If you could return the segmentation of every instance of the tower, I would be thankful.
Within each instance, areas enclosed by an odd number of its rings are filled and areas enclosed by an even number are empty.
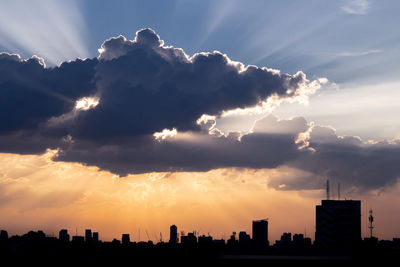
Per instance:
[[[129,244],[130,242],[130,235],[128,234],[122,234],[122,238],[121,241],[122,239],[122,244],[125,245]]]
[[[91,242],[92,240],[92,234],[91,229],[86,229],[85,232],[85,241],[87,242]]]
[[[370,229],[370,237],[372,240],[373,234],[373,228],[374,228],[373,224],[374,218],[372,214],[373,214],[373,212],[371,208],[369,211],[370,216],[369,214],[369,222],[370,224],[368,228]]]
[[[172,244],[177,244],[178,240],[177,235],[177,227],[176,225],[172,225],[171,227],[170,225],[170,238],[169,243]]]
[[[253,245],[256,247],[260,248],[267,247],[269,246],[268,235],[268,219],[263,219],[265,220],[257,220],[252,222],[252,237]]]
[[[70,241],[70,237],[68,233],[68,230],[66,229],[61,229],[59,232],[59,240],[60,240],[64,242],[68,242]]]

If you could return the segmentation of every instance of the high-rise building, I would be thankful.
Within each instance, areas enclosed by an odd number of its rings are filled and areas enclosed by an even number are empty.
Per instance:
[[[239,234],[239,245],[242,247],[250,247],[251,243],[251,239],[249,235],[244,231],[241,231]]]
[[[7,240],[8,238],[8,232],[5,230],[1,230],[0,233],[0,240]]]
[[[99,236],[98,232],[93,232],[93,237],[92,235],[93,242],[98,242],[99,240]]]
[[[68,233],[68,230],[67,229],[63,229],[59,231],[59,240],[60,240],[64,242],[68,242],[70,241],[70,237]]]
[[[91,242],[92,240],[92,234],[91,229],[86,229],[85,232],[85,241],[87,242]]]
[[[361,238],[361,201],[357,200],[322,200],[321,205],[316,205],[316,223],[315,244],[321,248],[351,249],[359,245]]]
[[[130,235],[128,234],[122,234],[122,244],[129,244],[130,242]]]
[[[268,221],[269,220],[266,219],[262,220],[257,220],[252,222],[252,235],[253,245],[256,247],[260,248],[267,247],[269,246],[268,235]]]
[[[170,225],[170,238],[169,243],[172,244],[177,244],[178,242],[177,231],[177,227],[176,225],[172,225],[171,227]]]

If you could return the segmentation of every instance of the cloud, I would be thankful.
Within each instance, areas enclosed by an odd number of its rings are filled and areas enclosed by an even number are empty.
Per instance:
[[[346,13],[351,14],[359,15],[363,15],[367,13],[370,6],[370,4],[368,0],[350,0],[345,2],[348,2],[340,8],[346,12]]]
[[[0,113],[2,117],[0,128],[0,151],[24,154],[42,154],[49,148],[58,150],[53,159],[57,161],[77,162],[98,167],[123,176],[131,173],[199,171],[234,167],[238,168],[269,169],[285,166],[301,171],[301,182],[274,182],[278,189],[298,189],[314,187],[327,178],[340,180],[346,187],[368,190],[393,184],[399,176],[398,158],[400,151],[399,142],[364,143],[360,138],[337,136],[333,128],[315,125],[300,117],[282,121],[274,116],[268,116],[256,122],[252,130],[247,133],[233,132],[221,133],[215,120],[232,110],[248,111],[269,103],[271,107],[285,101],[306,101],[308,96],[316,91],[325,80],[308,81],[305,74],[300,71],[293,75],[283,74],[276,70],[243,64],[232,60],[220,52],[200,53],[189,56],[181,49],[166,45],[152,29],[138,31],[134,40],[128,40],[121,36],[104,41],[98,58],[66,62],[56,67],[46,69],[42,59],[35,57],[25,60],[16,55],[0,54]]]
[[[230,133],[226,136],[210,135],[206,133],[187,132],[183,133],[178,132],[173,138],[166,138],[162,140],[156,140],[153,136],[133,137],[126,137],[122,143],[105,144],[101,145],[97,142],[86,140],[76,140],[61,151],[54,160],[83,162],[123,175],[131,173],[143,173],[155,171],[207,171],[213,169],[229,167],[258,168],[274,168],[298,157],[303,153],[311,153],[299,150],[295,141],[297,134],[307,128],[305,119],[284,120],[280,121],[275,117],[268,117],[257,124],[272,122],[283,132],[272,132],[268,133],[258,132],[242,136],[238,133]],[[257,130],[263,126],[256,126]]]
[[[309,172],[315,176],[324,179],[328,179],[341,182],[348,190],[361,191],[366,190],[379,189],[396,184],[400,176],[400,167],[399,163],[400,151],[400,140],[395,140],[390,142],[386,141],[372,143],[366,142],[355,136],[338,136],[333,128],[320,126],[312,126],[309,142],[309,146],[313,148],[315,152],[310,154],[306,154],[288,165],[296,167]]]
[[[303,99],[320,87],[318,82],[309,82],[304,73],[299,72],[294,75],[282,74],[275,70],[246,65],[232,61],[225,55],[216,51],[209,53],[199,53],[190,57],[181,50],[165,44],[153,30],[145,29],[137,32],[135,39],[131,41],[121,36],[107,40],[101,47],[98,59],[74,60],[53,68],[45,68],[42,60],[37,57],[22,61],[18,56],[2,53],[0,59],[0,80],[2,104],[0,110],[4,117],[0,132],[6,134],[19,133],[30,130],[32,135],[39,135],[62,139],[66,136],[71,136],[76,140],[97,140],[111,144],[132,136],[150,136],[165,129],[175,128],[179,131],[202,131],[196,121],[204,114],[219,116],[225,111],[238,108],[250,108],[260,105],[271,97],[277,101]],[[91,108],[75,108],[83,104]],[[92,104],[81,101],[86,99],[92,100]],[[49,146],[44,146],[40,151],[44,151]]]

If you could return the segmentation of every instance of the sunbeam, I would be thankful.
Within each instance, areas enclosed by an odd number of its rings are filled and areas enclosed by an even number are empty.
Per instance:
[[[47,64],[52,65],[57,65],[63,61],[72,60],[78,57],[83,58],[88,56],[89,54],[86,44],[87,32],[85,22],[78,5],[75,1],[63,1],[37,0],[24,2],[7,0],[2,2],[2,7],[0,10],[0,46],[8,50],[13,53],[18,53],[27,56],[34,54],[44,58]]]

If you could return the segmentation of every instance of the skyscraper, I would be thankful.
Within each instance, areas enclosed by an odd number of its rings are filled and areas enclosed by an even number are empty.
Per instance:
[[[92,234],[91,229],[86,229],[85,232],[85,241],[87,242],[91,242],[92,240]]]
[[[357,200],[322,200],[321,205],[316,205],[316,223],[315,244],[321,248],[351,249],[357,246],[361,240],[361,201]]]
[[[99,236],[98,232],[93,232],[93,237],[92,235],[93,242],[98,242],[99,240]]]
[[[59,231],[59,240],[63,241],[64,242],[68,242],[70,241],[70,237],[68,233],[67,229],[63,229]]]
[[[8,232],[5,230],[1,230],[0,233],[0,240],[7,240],[8,238]]]
[[[122,234],[122,244],[123,244],[125,245],[130,243],[130,235],[128,234]]]
[[[171,227],[170,225],[170,238],[169,243],[172,244],[177,244],[178,240],[177,235],[177,227],[176,225],[172,225]]]
[[[254,246],[259,248],[268,247],[269,243],[268,238],[268,221],[269,220],[266,219],[262,220],[257,220],[252,222],[252,236],[253,244]]]

